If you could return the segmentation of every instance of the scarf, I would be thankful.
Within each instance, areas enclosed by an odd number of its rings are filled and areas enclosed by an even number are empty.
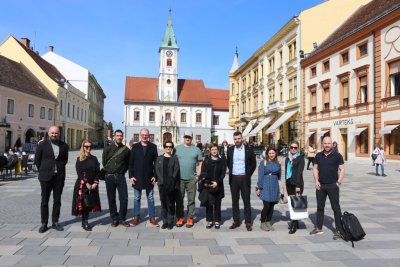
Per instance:
[[[290,179],[292,176],[292,164],[293,160],[294,160],[301,154],[298,152],[295,154],[289,153],[288,156],[289,161],[288,162],[286,167],[287,177],[286,175],[286,180]]]

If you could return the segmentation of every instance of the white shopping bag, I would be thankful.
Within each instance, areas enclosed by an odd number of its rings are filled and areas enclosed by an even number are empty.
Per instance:
[[[291,202],[291,200],[289,196],[287,199],[288,200],[288,204],[290,217],[291,220],[295,220],[304,219],[309,217],[308,211],[307,207],[306,209],[298,209],[294,210],[292,207]]]

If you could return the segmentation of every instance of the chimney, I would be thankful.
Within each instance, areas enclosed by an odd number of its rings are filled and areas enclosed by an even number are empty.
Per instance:
[[[53,52],[54,50],[54,46],[51,46],[51,44],[48,48],[49,53],[50,52]]]
[[[30,48],[30,40],[27,38],[21,38],[21,42],[28,48]]]

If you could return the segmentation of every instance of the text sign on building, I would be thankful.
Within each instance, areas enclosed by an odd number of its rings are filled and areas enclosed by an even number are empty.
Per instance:
[[[347,119],[334,120],[333,123],[334,126],[339,126],[352,125],[354,124],[354,120],[351,118]]]

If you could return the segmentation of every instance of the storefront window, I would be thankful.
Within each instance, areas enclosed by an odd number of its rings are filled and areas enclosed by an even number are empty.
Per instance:
[[[360,149],[359,153],[364,154],[368,154],[368,129],[367,129],[360,133],[359,137],[358,135],[359,149]]]
[[[288,137],[289,142],[296,141],[297,141],[298,137],[298,135],[297,137],[298,131],[296,121],[290,121],[288,125],[289,126],[288,133],[289,136]]]
[[[389,154],[392,155],[400,155],[400,126],[394,129],[393,129],[389,137]]]

